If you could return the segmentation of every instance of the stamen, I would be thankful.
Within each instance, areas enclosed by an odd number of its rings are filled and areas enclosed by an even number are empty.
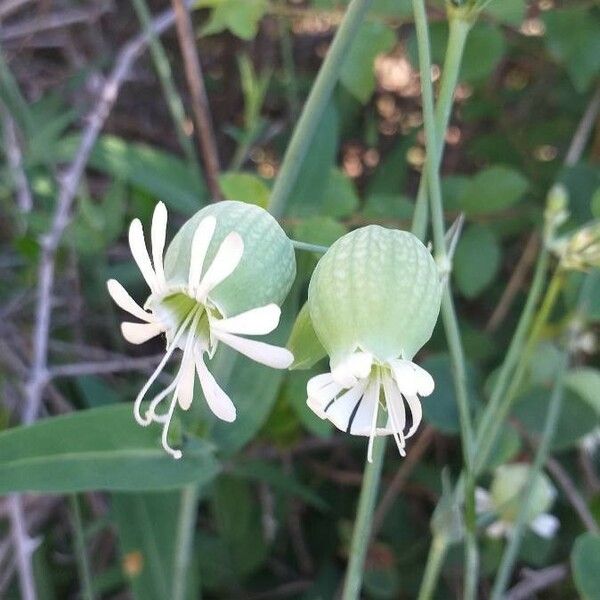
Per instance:
[[[153,422],[164,422],[166,415],[159,415],[156,413],[156,409],[163,399],[176,388],[179,381],[179,373],[168,386],[153,398],[145,414],[145,417],[148,423]]]
[[[391,386],[395,385],[389,377],[384,377],[383,382],[386,405],[392,424],[392,433],[396,443],[399,452],[402,457],[406,456],[405,447],[405,440],[397,416],[395,411],[396,409],[394,401],[394,395]]]
[[[161,438],[162,445],[166,452],[172,455],[176,460],[181,459],[182,455],[181,450],[175,449],[170,446],[168,442],[168,432],[170,425],[174,412],[175,407],[177,404],[177,391],[173,395],[173,396],[163,429],[162,433]]]
[[[136,420],[140,425],[145,426],[149,425],[151,421],[146,421],[141,415],[140,410],[143,399],[148,390],[162,371],[177,346],[179,340],[196,312],[200,307],[195,306],[188,314],[180,327],[177,331],[172,341],[163,358],[153,373],[137,395],[134,404],[134,416]]]
[[[372,393],[372,398],[374,401],[374,407],[369,438],[367,458],[368,462],[372,464],[372,459],[374,440],[376,434],[379,405],[379,397],[380,391],[379,376],[376,376],[375,381],[371,383],[370,389],[366,393]],[[370,396],[367,401],[371,400]]]

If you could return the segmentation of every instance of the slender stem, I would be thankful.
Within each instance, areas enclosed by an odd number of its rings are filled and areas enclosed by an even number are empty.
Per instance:
[[[289,21],[283,17],[278,17],[280,39],[281,55],[285,76],[286,90],[291,119],[295,119],[298,113],[299,105],[297,82],[294,61],[292,39],[289,29]]]
[[[372,462],[367,462],[364,472],[362,485],[350,550],[350,557],[341,600],[356,600],[360,597],[363,575],[363,570],[369,543],[374,510],[385,453],[386,441],[385,437],[375,437],[374,444]]]
[[[320,254],[324,254],[329,248],[326,246],[319,245],[307,243],[295,240],[291,240],[293,245],[295,249]]]
[[[477,448],[476,472],[480,472],[484,469],[493,448],[501,427],[509,412],[514,400],[518,393],[524,379],[532,353],[538,343],[540,336],[563,286],[565,274],[561,269],[557,268],[548,287],[542,304],[533,324],[530,335],[525,346],[520,348],[518,355],[519,359],[518,365],[512,376],[507,388],[503,390],[499,401],[495,407],[493,416],[486,431],[482,431]]]
[[[555,434],[562,405],[563,393],[563,383],[567,360],[563,357],[555,382],[541,439],[532,465],[529,472],[519,510],[512,533],[504,552],[491,594],[491,600],[500,600],[503,596],[509,580],[521,543],[522,537],[530,515],[530,507],[536,482],[549,453],[550,446]]]
[[[171,600],[183,600],[186,596],[186,586],[188,579],[188,572],[192,550],[192,546],[195,529],[195,522],[197,513],[198,499],[198,488],[194,485],[190,485],[182,489],[181,494],[181,501],[177,531],[176,543],[174,561],[173,578]]]
[[[78,569],[81,587],[81,595],[84,600],[93,600],[94,596],[93,591],[91,574],[83,530],[81,511],[78,499],[75,494],[70,494],[69,499],[73,521],[73,527],[76,555]]]
[[[301,114],[285,154],[280,171],[273,188],[269,205],[270,212],[276,217],[282,217],[290,193],[296,181],[303,160],[309,148],[320,121],[339,77],[342,66],[352,42],[372,0],[351,0],[347,10],[319,72]]]
[[[158,77],[166,99],[168,108],[174,125],[178,141],[191,167],[199,169],[198,160],[190,137],[185,133],[184,124],[186,117],[183,103],[173,81],[172,72],[168,58],[158,37],[151,30],[151,15],[145,0],[133,0],[133,5],[139,20],[144,30],[148,35],[150,51]]]
[[[452,364],[459,413],[463,456],[465,467],[465,522],[466,526],[465,543],[464,599],[475,599],[478,576],[479,553],[477,546],[477,535],[474,492],[475,486],[473,467],[473,429],[467,390],[465,359],[455,310],[449,285],[443,291],[441,311]],[[427,17],[424,0],[412,0],[418,49],[423,108],[424,126],[428,156],[425,164],[435,250],[438,262],[443,266],[448,260],[446,251],[443,208],[439,170],[438,147],[441,156],[442,143],[437,140],[443,136],[443,132],[436,131],[436,121],[434,111],[433,87],[431,81],[431,58]],[[466,31],[454,29],[453,34],[462,33],[453,43],[461,43],[461,36],[466,36],[469,27],[465,26]],[[453,61],[455,54],[458,59],[462,53],[452,50]],[[446,115],[442,114],[439,120],[444,120]]]
[[[462,19],[455,18],[450,20],[449,27],[449,37],[443,67],[439,94],[435,110],[435,118],[437,138],[437,142],[432,156],[438,170],[440,165],[443,152],[445,135],[448,125],[453,104],[454,92],[456,88],[465,45],[472,24]],[[425,174],[420,180],[415,207],[414,225],[412,231],[419,239],[424,239],[426,231],[428,211],[427,196],[427,178]]]
[[[418,600],[427,600],[431,599],[436,589],[441,569],[443,565],[448,546],[448,542],[446,538],[438,535],[433,538],[428,557],[425,571],[418,596]]]

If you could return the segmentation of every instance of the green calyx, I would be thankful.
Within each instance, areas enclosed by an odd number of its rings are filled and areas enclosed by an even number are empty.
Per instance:
[[[355,230],[337,240],[320,260],[314,272],[309,286],[308,303],[311,320],[316,334],[333,361],[340,359],[357,349],[372,353],[377,361],[381,362],[400,357],[410,360],[430,338],[439,314],[442,288],[437,267],[431,254],[413,233],[372,225]]]
[[[522,496],[530,471],[530,465],[523,463],[503,465],[496,469],[494,478],[490,489],[490,493],[493,504],[502,520],[508,522],[515,522],[523,500]],[[531,496],[527,521],[530,522],[543,513],[549,511],[555,496],[555,491],[553,485],[544,473],[539,473],[536,478]]]
[[[247,310],[272,303],[281,304],[287,295],[295,278],[296,268],[294,250],[291,242],[275,219],[266,211],[258,206],[235,201],[223,201],[208,206],[199,211],[182,226],[168,247],[165,256],[165,273],[169,289],[182,289],[187,286],[192,240],[199,223],[209,215],[216,218],[216,228],[208,249],[203,268],[203,275],[212,262],[221,243],[228,234],[235,231],[242,237],[244,244],[242,259],[231,275],[213,289],[209,295],[210,300],[226,318]]]

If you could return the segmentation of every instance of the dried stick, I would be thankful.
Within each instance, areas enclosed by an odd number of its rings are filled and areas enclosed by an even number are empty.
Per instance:
[[[600,85],[590,101],[573,137],[565,158],[564,165],[571,166],[578,162],[584,150],[590,135],[592,129],[600,111]]]
[[[10,15],[11,13],[16,11],[20,8],[31,2],[33,0],[3,0],[3,2],[0,6],[0,21]]]
[[[567,576],[569,571],[567,566],[562,564],[558,564],[536,571],[526,570],[526,577],[507,592],[506,596],[507,600],[526,600],[535,596],[535,593],[547,588],[562,580]]]
[[[9,505],[11,528],[11,534],[14,548],[16,555],[16,563],[18,568],[19,582],[21,592],[23,600],[35,600],[37,596],[36,593],[31,556],[35,548],[35,542],[28,535],[20,496],[16,495],[11,495],[9,499]]]
[[[180,48],[182,53],[187,81],[192,98],[192,106],[198,139],[205,168],[207,184],[214,200],[220,200],[222,196],[218,182],[219,170],[219,159],[211,121],[210,110],[200,62],[196,49],[193,30],[190,15],[183,0],[172,0],[173,9],[175,13],[176,24]]]
[[[76,24],[82,23],[94,22],[103,14],[110,10],[110,4],[103,4],[99,6],[93,6],[88,9],[71,9],[68,11],[56,13],[33,19],[26,19],[21,23],[9,26],[4,26],[0,35],[0,41],[5,42],[28,36],[32,36],[41,32],[65,27]]]
[[[4,134],[4,140],[5,150],[9,165],[16,188],[16,194],[17,204],[20,212],[27,213],[31,211],[32,207],[32,198],[28,182],[23,169],[22,153],[18,139],[15,123],[7,108],[0,102],[0,113]]]
[[[518,292],[523,286],[526,277],[532,266],[535,262],[539,246],[539,237],[535,231],[529,238],[525,248],[501,297],[488,322],[485,327],[486,332],[491,333],[495,331],[505,318]]]
[[[50,368],[48,373],[50,378],[63,377],[75,377],[85,375],[90,375],[112,373],[127,371],[145,371],[150,368],[155,367],[164,355],[151,356],[136,358],[127,358],[111,360],[85,362],[61,365]]]
[[[600,533],[600,527],[590,511],[586,502],[579,492],[567,473],[556,459],[549,457],[546,462],[546,467],[553,478],[562,489],[565,495],[575,510],[587,530],[596,534]]]

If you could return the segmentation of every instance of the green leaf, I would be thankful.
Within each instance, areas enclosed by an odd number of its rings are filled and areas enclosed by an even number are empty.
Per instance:
[[[189,440],[183,447],[184,457],[177,462],[165,453],[160,443],[160,429],[156,427],[141,428],[134,420],[131,405],[114,405],[42,420],[30,426],[13,428],[0,434],[0,493],[27,491],[63,493],[91,490],[156,490],[174,488],[192,482],[204,483],[211,480],[216,475],[218,468],[211,445],[201,440]]]
[[[526,12],[526,4],[525,0],[503,0],[500,2],[492,2],[488,4],[485,10],[485,13],[500,22],[511,25],[518,26],[524,19]]]
[[[428,356],[421,366],[431,374],[435,382],[435,390],[430,396],[422,399],[422,405],[425,420],[439,430],[449,434],[457,434],[460,430],[460,422],[453,382],[452,369],[449,354],[441,353]],[[467,371],[469,386],[468,395],[473,404],[476,399],[476,393],[474,388],[477,372],[472,366],[468,364]]]
[[[296,370],[309,369],[317,362],[326,356],[326,352],[318,338],[314,330],[310,316],[308,307],[308,303],[305,303],[299,313],[294,324],[286,347],[294,354],[294,362],[289,369]]]
[[[593,407],[599,417],[600,415],[600,370],[590,367],[581,367],[570,370],[565,377],[565,385]]]
[[[222,476],[218,480],[213,492],[211,505],[220,539],[226,550],[227,560],[222,567],[237,579],[251,573],[257,569],[266,558],[268,549],[264,535],[261,520],[261,511],[255,497],[246,481],[232,476]]]
[[[379,219],[410,220],[414,210],[414,202],[404,196],[396,194],[386,194],[374,193],[367,198],[362,212],[363,216],[369,219]]]
[[[600,37],[598,33],[600,26],[600,21],[594,12],[582,6],[581,8],[575,8],[567,10],[554,10],[546,12],[543,17],[546,27],[545,41],[549,51],[557,60],[564,64],[569,75],[577,91],[584,92],[588,89],[600,70]]]
[[[318,510],[323,511],[327,510],[327,503],[309,487],[300,483],[297,478],[292,475],[287,474],[280,468],[272,464],[257,460],[247,460],[234,466],[232,472],[235,476],[250,480],[257,480],[266,483],[272,488],[300,499]]]
[[[227,30],[241,39],[250,40],[256,36],[260,22],[268,7],[267,0],[198,0],[197,7],[213,7],[209,20],[201,31],[202,35],[211,35]]]
[[[208,201],[208,193],[204,183],[199,174],[194,171],[179,157],[159,149],[141,143],[128,143],[118,137],[106,135],[99,138],[90,157],[89,165],[94,168],[146,191],[164,202],[170,208],[184,214],[192,214]],[[57,149],[57,161],[67,162],[73,158],[80,142],[80,136],[74,135],[63,139]]]
[[[136,600],[162,600],[170,597],[173,584],[173,570],[177,525],[181,502],[181,492],[160,493],[116,493],[112,495],[112,514],[116,523],[121,553],[121,565],[127,577]],[[197,597],[188,581],[186,599]]]
[[[528,182],[522,174],[511,168],[503,166],[492,166],[480,172],[471,179],[460,202],[461,208],[469,215],[477,215],[490,213],[505,209],[513,205],[519,201],[527,190],[529,186]]]
[[[354,97],[364,104],[368,102],[375,88],[374,61],[377,55],[388,51],[394,46],[396,39],[395,32],[381,22],[367,21],[360,28],[355,37],[343,64],[340,75],[340,82]]]
[[[330,102],[324,112],[314,137],[310,150],[306,155],[300,167],[296,183],[290,194],[288,202],[288,213],[294,216],[304,216],[321,214],[321,200],[330,182],[331,171],[334,165],[338,149],[339,135],[339,124],[338,114],[333,102]]]
[[[219,175],[219,184],[224,196],[225,200],[237,200],[257,205],[265,209],[269,199],[270,192],[269,188],[261,178],[251,173],[229,171]]]
[[[463,295],[468,298],[473,298],[480,294],[495,278],[500,265],[501,251],[499,243],[495,235],[488,227],[481,225],[471,225],[463,235],[457,246],[453,264],[453,273],[456,285]]]
[[[593,430],[598,424],[598,417],[594,408],[579,396],[567,388],[564,392],[563,404],[557,428],[552,443],[552,449],[561,450],[575,446],[582,437]],[[535,387],[518,399],[512,412],[513,417],[517,418],[526,428],[528,432],[541,435],[547,414],[549,392],[546,388]]]
[[[581,535],[576,539],[571,555],[571,566],[573,577],[578,591],[581,596],[582,600],[595,600],[598,596],[598,590],[600,590],[600,535],[588,532]]]
[[[472,29],[467,40],[461,66],[460,81],[478,82],[489,76],[492,71],[503,57],[506,49],[506,44],[501,29],[497,26],[489,23],[479,22]],[[448,29],[446,21],[430,24],[431,49],[433,62],[439,65],[443,63],[446,50],[448,35]],[[414,33],[408,40],[407,48],[409,56],[414,67],[418,68],[418,55],[416,37]]]
[[[319,245],[328,246],[347,233],[346,227],[337,221],[329,217],[320,217],[314,216],[301,221],[293,227],[293,233],[295,237],[298,241]]]
[[[334,218],[342,218],[352,215],[358,207],[359,203],[359,198],[352,180],[345,175],[342,171],[336,168],[332,168],[330,172],[330,176],[321,201],[321,210],[322,214]]]

